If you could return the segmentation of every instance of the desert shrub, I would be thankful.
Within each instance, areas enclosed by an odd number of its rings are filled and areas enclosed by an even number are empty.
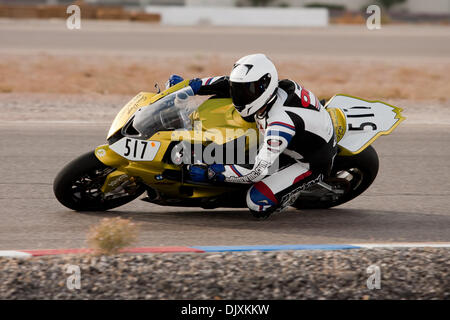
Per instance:
[[[117,217],[115,218],[108,218],[102,219],[100,223],[95,225],[90,228],[87,241],[91,248],[101,254],[116,254],[123,248],[129,246],[137,241],[138,231],[137,225],[130,220]]]

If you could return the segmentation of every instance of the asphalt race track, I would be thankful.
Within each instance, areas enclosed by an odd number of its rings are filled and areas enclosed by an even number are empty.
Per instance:
[[[0,20],[1,53],[19,53],[34,54],[39,53],[86,54],[99,53],[103,55],[114,54],[134,55],[161,54],[183,54],[188,55],[205,53],[222,54],[247,54],[251,52],[264,52],[270,55],[287,55],[299,57],[347,58],[352,59],[356,57],[389,59],[422,58],[447,59],[450,55],[450,33],[446,27],[434,26],[384,26],[379,31],[370,31],[364,26],[333,26],[329,28],[261,28],[195,27],[174,27],[140,23],[83,21],[81,30],[72,31],[68,30],[63,20],[48,21],[44,20]]]
[[[102,218],[120,216],[140,223],[140,246],[184,245],[234,245],[340,243],[403,242],[450,242],[450,130],[447,105],[441,109],[447,116],[437,110],[439,124],[420,125],[420,112],[431,114],[422,108],[408,108],[419,113],[414,122],[406,120],[390,135],[379,138],[374,145],[380,157],[380,171],[372,187],[361,196],[349,203],[331,210],[301,211],[290,210],[272,217],[266,221],[255,221],[246,210],[178,208],[156,206],[138,200],[117,209],[106,212],[76,213],[60,205],[53,195],[52,182],[59,170],[70,160],[104,142],[109,125],[105,123],[58,122],[46,121],[15,122],[8,120],[0,122],[0,220],[0,249],[40,249],[84,247],[88,228]],[[352,59],[356,57],[390,61],[408,59],[435,63],[448,60],[450,53],[450,34],[447,27],[429,26],[387,26],[376,32],[368,31],[365,27],[337,26],[322,29],[232,28],[179,28],[117,22],[103,23],[83,21],[81,31],[67,31],[64,21],[35,21],[2,19],[0,23],[0,54],[20,54],[26,57],[42,53],[57,54],[119,54],[127,56],[153,53],[174,54],[220,53],[236,55],[241,53],[264,51],[269,54],[293,56]],[[31,98],[26,104],[36,115],[38,109]]]
[[[179,245],[245,245],[268,244],[333,243],[400,242],[450,242],[450,165],[448,161],[450,153],[450,131],[448,126],[426,126],[401,124],[392,135],[382,137],[374,143],[380,157],[380,169],[378,177],[370,189],[356,200],[337,208],[328,210],[296,211],[292,210],[276,215],[265,221],[256,221],[244,210],[216,209],[212,210],[160,207],[137,200],[120,208],[106,212],[77,213],[67,209],[58,203],[52,193],[52,181],[63,165],[80,154],[104,142],[108,124],[32,123],[4,123],[0,124],[0,147],[2,151],[0,193],[0,249],[78,248],[86,246],[85,239],[88,228],[102,218],[120,216],[140,223],[140,246]]]

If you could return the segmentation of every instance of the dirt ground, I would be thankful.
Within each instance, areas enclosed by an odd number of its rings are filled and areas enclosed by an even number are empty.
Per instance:
[[[84,20],[81,31],[72,32],[67,29],[63,20],[28,20],[0,19],[0,93],[37,93],[121,95],[134,95],[138,92],[153,90],[156,82],[162,87],[171,73],[175,73],[188,78],[229,74],[233,63],[243,55],[256,52],[264,52],[273,60],[279,71],[280,78],[294,79],[323,99],[338,93],[345,93],[368,99],[400,99],[414,101],[433,101],[440,103],[448,101],[448,93],[450,89],[450,28],[441,26],[385,26],[377,32],[371,32],[360,26],[330,26],[326,28],[205,28],[201,26],[182,28],[178,27],[128,22]]]
[[[116,94],[133,95],[138,92],[154,90],[154,84],[158,83],[162,87],[170,74],[176,73],[188,78],[228,74],[233,63],[230,57],[210,54],[193,54],[187,57],[157,55],[143,56],[107,56],[93,55],[85,56],[55,55],[44,53],[33,55],[16,55],[2,53],[0,57],[0,93],[46,93],[87,94],[94,93],[103,95]],[[323,99],[338,93],[345,93],[369,99],[381,99],[436,100],[443,102],[447,100],[450,87],[450,62],[435,63],[430,61],[383,61],[318,59],[312,58],[297,59],[284,57],[274,60],[279,70],[280,78],[288,78],[298,81]]]

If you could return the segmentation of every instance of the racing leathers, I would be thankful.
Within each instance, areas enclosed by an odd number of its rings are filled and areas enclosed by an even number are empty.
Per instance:
[[[335,136],[332,121],[328,113],[315,95],[292,80],[280,80],[276,95],[262,111],[255,114],[254,119],[260,132],[264,137],[257,154],[253,167],[251,168],[235,164],[231,165],[212,165],[216,174],[223,175],[222,180],[233,183],[246,183],[253,184],[247,193],[247,206],[254,212],[270,212],[287,207],[295,201],[300,191],[320,181],[324,175],[329,174],[337,150]],[[230,96],[228,76],[204,78],[197,94],[202,95],[213,95],[223,98]]]

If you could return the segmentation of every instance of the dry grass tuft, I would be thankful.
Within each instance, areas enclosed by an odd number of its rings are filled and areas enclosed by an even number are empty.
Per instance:
[[[91,227],[88,236],[88,245],[98,253],[107,255],[116,254],[125,247],[129,246],[137,241],[138,233],[138,226],[130,220],[117,217],[115,218],[108,218],[102,219],[100,223]]]

